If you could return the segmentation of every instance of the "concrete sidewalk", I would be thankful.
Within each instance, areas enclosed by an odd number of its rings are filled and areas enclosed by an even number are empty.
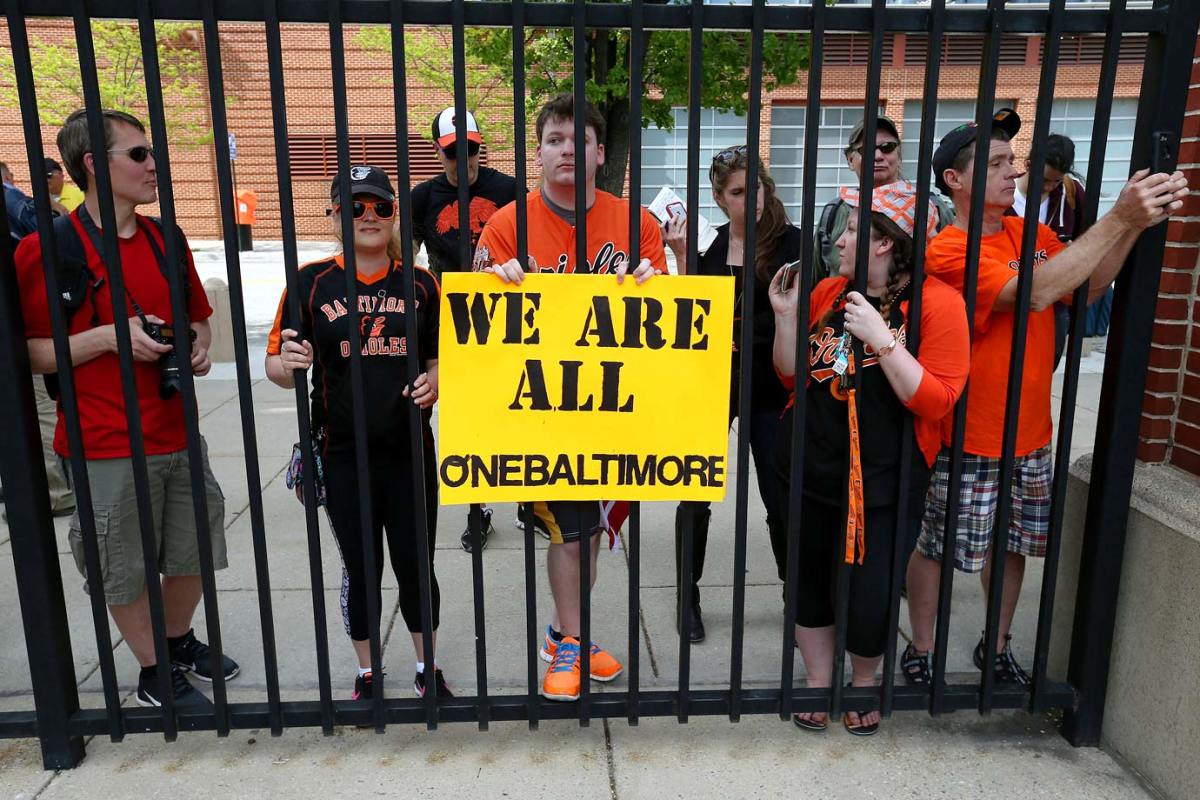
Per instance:
[[[116,797],[135,787],[146,797],[409,796],[440,790],[471,790],[474,796],[691,797],[771,797],[816,792],[829,797],[1033,797],[1142,798],[1154,796],[1101,750],[1072,750],[1057,733],[1054,721],[1010,711],[983,718],[966,711],[935,720],[918,713],[898,713],[870,740],[854,739],[835,724],[823,735],[807,734],[773,717],[744,718],[740,724],[694,717],[686,726],[667,719],[592,723],[544,722],[536,733],[516,723],[494,724],[487,734],[470,725],[446,724],[431,734],[419,727],[391,727],[385,735],[351,729],[326,738],[317,730],[290,730],[277,740],[264,731],[236,731],[223,741],[210,734],[186,734],[170,746],[154,735],[132,735],[120,744],[93,738],[80,768],[58,774],[42,772],[36,741],[0,741],[0,797]],[[302,509],[282,484],[282,472],[297,432],[292,394],[260,381],[253,388],[281,686],[286,699],[315,699],[317,693],[312,603]],[[227,530],[231,567],[217,576],[225,649],[242,663],[242,673],[230,686],[231,701],[265,701],[261,637],[237,393],[233,381],[198,381],[203,425],[215,471],[227,496]],[[496,506],[496,534],[484,555],[489,685],[493,695],[525,692],[523,535],[514,528],[515,507]],[[666,689],[677,685],[677,637],[674,626],[672,505],[643,506],[641,686]],[[470,558],[458,546],[466,509],[441,507],[436,564],[443,600],[437,659],[459,694],[475,694]],[[781,638],[779,590],[759,500],[752,490],[747,574],[744,681],[749,686],[777,683]],[[715,688],[728,683],[733,556],[733,504],[716,506],[702,593],[709,639],[692,650],[692,686]],[[32,708],[7,529],[0,527],[0,635],[12,645],[0,650],[0,711]],[[91,617],[65,538],[66,520],[57,525],[81,701],[86,708],[103,705]],[[627,572],[624,554],[604,552],[593,602],[593,637],[619,656],[626,652]],[[322,557],[334,696],[349,696],[355,665],[337,610],[341,568],[323,518]],[[955,585],[949,669],[971,671],[970,653],[984,621],[978,584],[960,576]],[[414,660],[398,607],[394,579],[386,575],[383,626],[389,693],[407,693]],[[1023,662],[1031,662],[1041,564],[1031,561],[1013,644]],[[1084,374],[1073,451],[1091,449],[1099,374]],[[114,654],[126,703],[135,686],[135,662],[119,640]],[[546,622],[550,595],[539,573],[539,615]],[[544,569],[544,543],[538,539],[539,570]],[[902,610],[901,637],[907,635],[907,613]],[[202,612],[195,627],[205,637]]]

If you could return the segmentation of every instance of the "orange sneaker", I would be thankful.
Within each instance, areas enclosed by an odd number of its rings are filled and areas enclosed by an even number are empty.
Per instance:
[[[564,637],[557,648],[551,664],[544,677],[542,688],[542,695],[549,700],[560,701],[575,701],[579,699],[581,685],[580,648],[578,640],[572,637]]]
[[[623,666],[607,651],[592,642],[589,662],[590,674],[591,679],[602,682],[612,681],[623,672]],[[547,662],[553,662],[560,642],[551,635],[552,627],[548,625],[546,631],[543,644],[540,650],[540,657]]]

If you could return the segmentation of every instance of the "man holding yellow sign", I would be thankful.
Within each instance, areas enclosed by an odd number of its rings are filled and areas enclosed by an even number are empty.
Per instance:
[[[540,655],[551,663],[541,690],[547,699],[572,701],[580,695],[580,544],[586,539],[591,549],[589,585],[595,582],[603,496],[636,499],[721,499],[726,482],[726,430],[733,287],[693,279],[646,287],[647,280],[666,269],[662,239],[653,217],[642,211],[640,252],[646,256],[631,270],[629,262],[629,202],[595,188],[595,171],[604,161],[604,118],[587,103],[585,144],[587,264],[576,266],[574,105],[572,95],[561,95],[545,104],[537,119],[537,164],[543,169],[540,191],[527,200],[529,265],[517,262],[515,203],[500,210],[486,224],[475,254],[474,270],[496,276],[447,275],[442,307],[444,345],[440,418],[442,502],[530,501],[531,510],[552,536],[546,560],[555,609]],[[609,682],[622,672],[620,661],[594,643],[590,645],[590,678]],[[714,398],[713,406],[679,402],[681,384]],[[616,275],[616,282],[596,277],[562,277],[573,272]],[[479,386],[498,387],[481,398]]]

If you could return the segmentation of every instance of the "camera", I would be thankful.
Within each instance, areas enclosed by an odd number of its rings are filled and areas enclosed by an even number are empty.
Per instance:
[[[161,376],[159,387],[159,394],[162,399],[166,400],[171,398],[181,390],[179,357],[179,349],[176,345],[176,336],[174,327],[169,324],[157,324],[146,321],[143,325],[144,332],[154,341],[158,343],[172,346],[172,350],[162,355],[159,361]],[[188,332],[189,336],[186,357],[190,357],[191,345],[196,339],[196,332],[189,328]]]

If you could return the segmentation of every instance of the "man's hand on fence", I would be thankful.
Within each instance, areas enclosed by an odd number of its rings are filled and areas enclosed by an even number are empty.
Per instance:
[[[1182,172],[1177,171],[1170,175],[1163,173],[1150,174],[1148,169],[1142,169],[1135,173],[1122,189],[1112,211],[1121,220],[1132,230],[1141,231],[1159,224],[1181,208],[1188,193],[1187,181]]]

